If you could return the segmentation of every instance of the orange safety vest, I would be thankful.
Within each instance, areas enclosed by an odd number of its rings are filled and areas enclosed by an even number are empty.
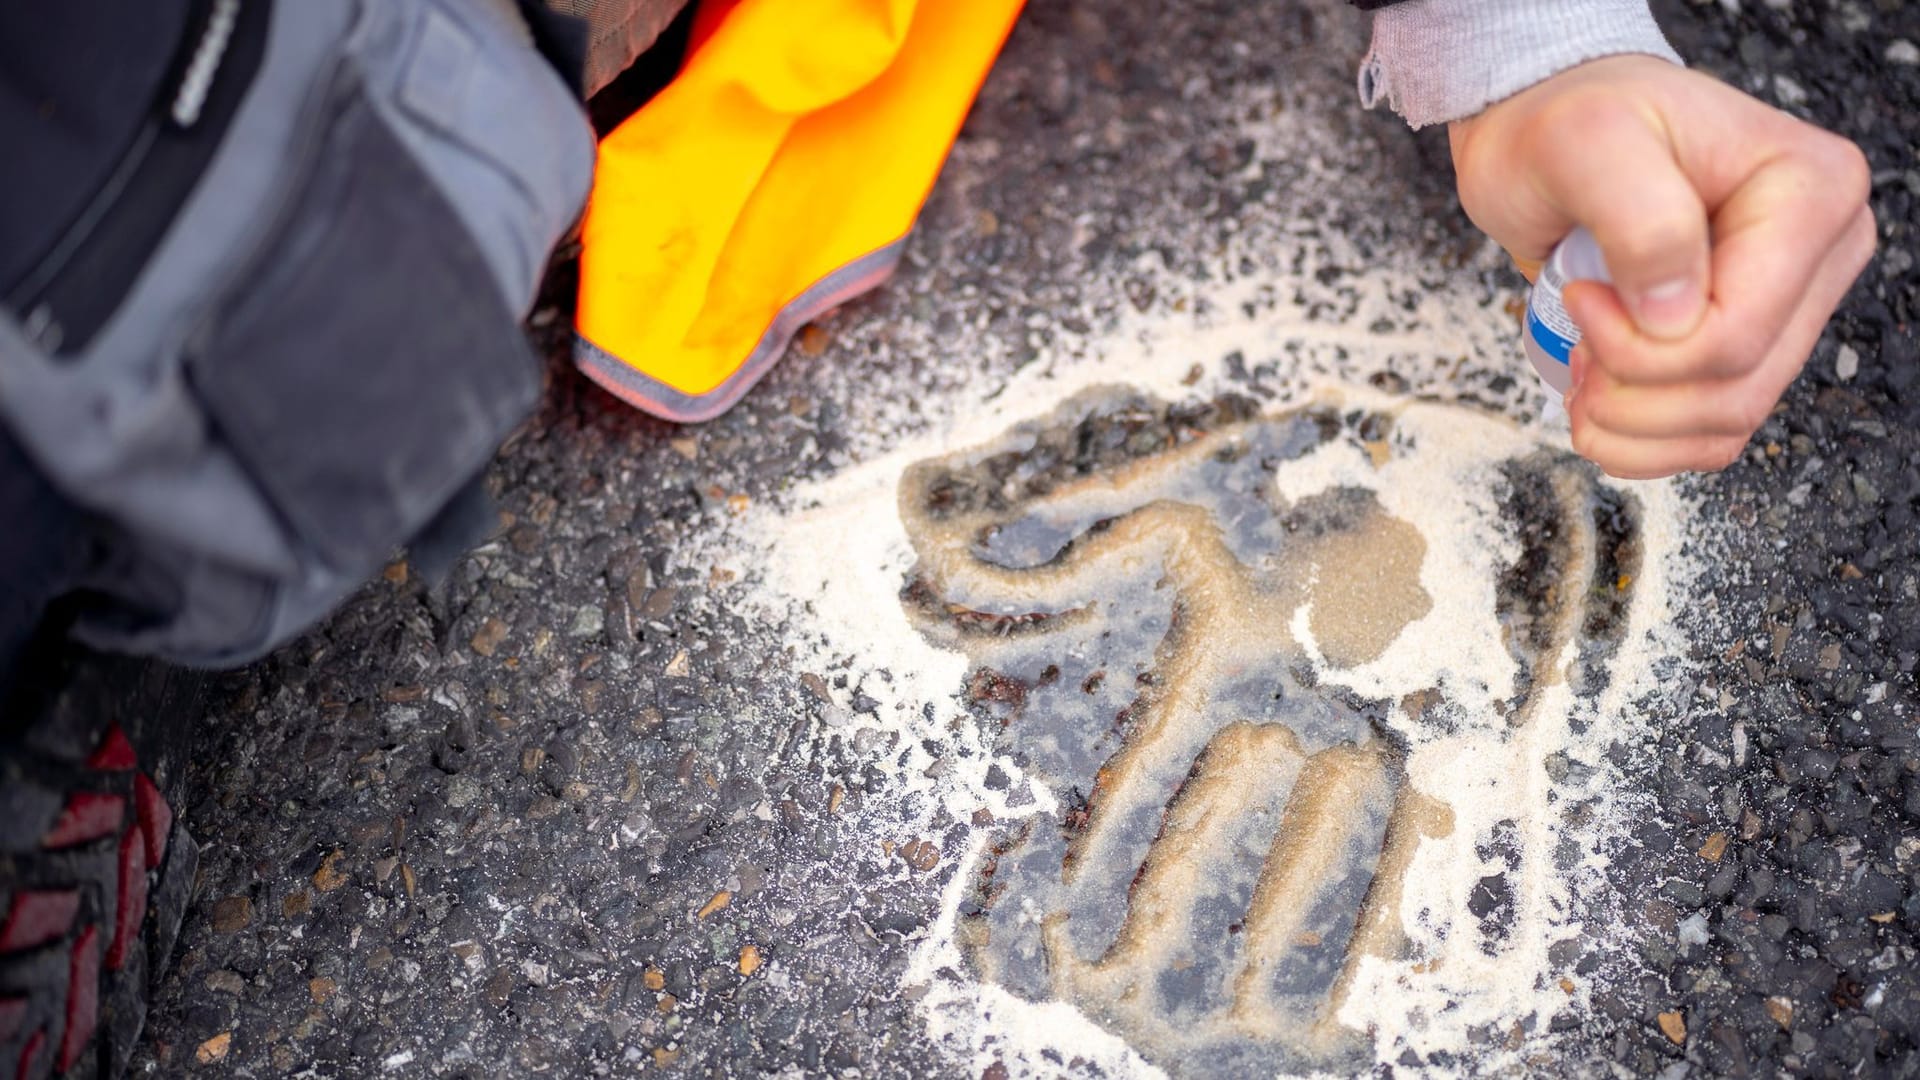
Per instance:
[[[1022,0],[705,0],[697,12],[687,59],[675,80],[601,142],[596,179],[583,227],[575,359],[593,380],[633,405],[665,418],[694,423],[723,413],[763,376],[806,322],[886,280],[897,263],[906,239],[969,108],[1022,5]]]

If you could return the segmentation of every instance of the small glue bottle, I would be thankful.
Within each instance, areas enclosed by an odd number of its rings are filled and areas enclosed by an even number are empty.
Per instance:
[[[1543,382],[1554,391],[1555,398],[1564,396],[1571,384],[1569,361],[1571,351],[1581,338],[1581,332],[1564,307],[1563,290],[1570,281],[1589,280],[1607,283],[1611,280],[1596,238],[1582,226],[1563,239],[1544,264],[1529,295],[1523,338],[1524,352]]]

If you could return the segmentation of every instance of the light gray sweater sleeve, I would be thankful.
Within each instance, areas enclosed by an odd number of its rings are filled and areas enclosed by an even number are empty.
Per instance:
[[[1360,98],[1369,109],[1385,104],[1416,128],[1463,118],[1577,64],[1609,55],[1646,54],[1680,63],[1643,0],[1407,0],[1375,11],[1371,49],[1360,67]]]

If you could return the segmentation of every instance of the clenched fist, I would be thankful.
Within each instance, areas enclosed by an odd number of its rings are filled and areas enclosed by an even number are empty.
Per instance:
[[[1571,357],[1572,388],[1566,398],[1576,450],[1618,478],[1654,478],[1689,470],[1716,470],[1733,462],[1805,362],[1823,327],[1873,253],[1877,235],[1868,201],[1870,170],[1857,146],[1713,80],[1651,56],[1616,56],[1580,65],[1450,126],[1459,195],[1470,218],[1508,251],[1530,280],[1558,241],[1579,224],[1593,231],[1606,258],[1614,284],[1575,283],[1566,290],[1566,306],[1585,336]]]

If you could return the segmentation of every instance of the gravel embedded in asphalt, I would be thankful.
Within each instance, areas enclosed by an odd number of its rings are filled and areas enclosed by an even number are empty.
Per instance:
[[[1364,39],[1361,17],[1329,3],[1241,5],[1221,1],[1168,10],[1108,3],[1033,7],[992,76],[891,286],[825,320],[738,409],[710,425],[677,430],[619,406],[564,365],[570,266],[558,262],[537,336],[554,360],[547,402],[489,476],[508,518],[438,589],[398,563],[319,630],[234,678],[202,731],[187,821],[205,847],[201,884],[135,1068],[223,1072],[477,1076],[625,1074],[642,1065],[721,1075],[857,1069],[872,1076],[961,1074],[934,1054],[901,975],[971,821],[946,821],[931,835],[870,837],[849,824],[890,782],[881,762],[899,750],[862,723],[859,689],[795,667],[778,639],[727,604],[728,567],[685,557],[702,520],[771,499],[917,424],[917,405],[1017,371],[1109,290],[1140,309],[1157,302],[1142,262],[1200,278],[1229,233],[1297,205],[1274,196],[1311,179],[1254,147],[1229,108],[1227,88],[1280,81],[1361,178],[1315,226],[1352,235],[1357,249],[1458,266],[1479,243],[1452,201],[1444,138],[1353,107],[1349,73]],[[1629,956],[1567,943],[1564,958],[1611,988],[1553,1036],[1560,1071],[1920,1075],[1920,754],[1913,681],[1920,652],[1920,413],[1916,202],[1920,200],[1920,10],[1887,0],[1780,5],[1657,3],[1680,52],[1732,83],[1859,140],[1873,163],[1882,249],[1743,462],[1690,486],[1721,530],[1709,600],[1691,612],[1693,704],[1653,745],[1617,749],[1648,792],[1650,812],[1612,857],[1637,947]]]

